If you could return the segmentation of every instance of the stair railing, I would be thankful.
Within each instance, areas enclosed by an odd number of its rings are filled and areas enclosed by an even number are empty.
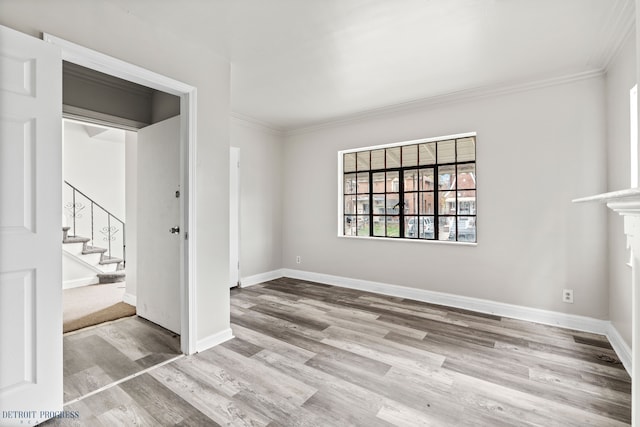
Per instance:
[[[107,255],[109,258],[116,256],[123,259],[123,267],[126,262],[126,246],[125,223],[74,186],[65,180],[66,188],[64,194],[65,200],[67,193],[71,192],[71,201],[64,201],[64,207],[65,215],[70,218],[71,224],[67,224],[71,229],[71,235],[76,236],[86,233],[91,235],[86,237],[90,237],[90,246],[95,247],[100,247],[100,243],[94,239],[99,232],[102,236],[102,241],[107,243]],[[90,216],[86,216],[86,207],[89,206]],[[121,245],[111,244],[121,239]]]

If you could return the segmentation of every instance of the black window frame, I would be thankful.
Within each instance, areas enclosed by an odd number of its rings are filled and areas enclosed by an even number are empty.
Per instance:
[[[477,244],[477,162],[476,149],[477,137],[475,133],[461,134],[343,151],[339,151],[339,165],[341,206],[339,210],[339,235],[346,237],[361,237]],[[434,148],[433,163],[421,162],[421,147],[424,143]],[[373,167],[373,152],[384,150],[384,167]],[[472,150],[465,150],[465,155],[473,159],[462,159],[458,152],[461,141],[472,141]],[[404,147],[415,147],[415,163],[404,162]],[[441,146],[443,151],[452,142],[453,147],[452,160],[442,159],[438,151]],[[448,187],[441,188],[440,173],[452,168],[454,172],[448,176]],[[463,185],[459,169],[473,164],[473,172],[468,172]],[[431,189],[424,189],[423,171],[430,171]],[[362,191],[359,176],[368,176],[368,192]],[[412,188],[405,188],[406,173],[415,177]],[[388,175],[398,178],[398,187],[394,189]],[[352,226],[352,221],[356,221],[355,234],[347,234],[347,229]],[[359,213],[359,200],[366,200],[366,209]],[[429,198],[431,194],[431,213],[424,204]],[[441,231],[440,220],[448,218],[448,223]],[[461,210],[461,198],[465,199],[462,206],[470,206],[468,211]],[[385,177],[382,186],[375,178],[381,175]],[[351,156],[350,168],[346,171],[347,156]],[[472,221],[472,226],[460,227],[461,223]],[[394,159],[389,153],[399,152],[399,159]],[[442,197],[454,193],[452,202]],[[450,234],[446,238],[440,239],[443,231]],[[355,180],[355,190],[347,187]],[[453,202],[453,211],[446,211]],[[360,168],[360,163],[367,166],[364,170]]]

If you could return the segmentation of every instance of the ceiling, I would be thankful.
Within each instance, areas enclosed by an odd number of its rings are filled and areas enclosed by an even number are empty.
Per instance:
[[[163,0],[107,0],[155,26],[179,33],[183,37],[229,59],[232,65],[231,99],[233,112],[281,130],[299,129],[390,106],[481,88],[518,84],[603,69],[634,23],[634,0],[246,0],[189,0],[178,2]]]

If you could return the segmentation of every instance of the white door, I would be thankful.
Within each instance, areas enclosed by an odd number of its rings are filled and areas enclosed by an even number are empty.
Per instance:
[[[230,218],[229,231],[230,253],[229,257],[230,263],[230,287],[234,287],[238,285],[240,280],[240,276],[239,253],[240,229],[239,225],[240,221],[240,199],[239,195],[240,189],[240,179],[239,175],[240,167],[240,148],[234,147],[230,147],[230,197],[229,210]]]
[[[177,116],[144,128],[138,131],[138,177],[137,278],[137,314],[142,317],[178,334],[181,334],[180,263],[180,247],[184,239],[183,229],[173,233],[169,230],[180,225],[180,198],[176,196],[180,189],[180,117]]]
[[[62,66],[60,49],[39,40],[0,25],[0,425],[35,425],[36,420],[50,418],[40,412],[62,410],[62,353],[61,192],[61,152]]]

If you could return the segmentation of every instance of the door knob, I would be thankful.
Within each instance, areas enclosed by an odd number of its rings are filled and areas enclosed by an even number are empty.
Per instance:
[[[179,226],[175,226],[177,227],[171,227],[169,231],[171,232],[169,233],[175,234],[179,234],[180,230]]]

